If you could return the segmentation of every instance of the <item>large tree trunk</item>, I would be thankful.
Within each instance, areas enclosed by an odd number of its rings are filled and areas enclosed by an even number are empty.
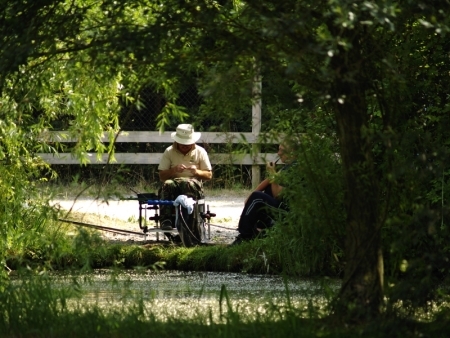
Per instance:
[[[345,199],[345,205],[347,214],[344,280],[334,310],[339,317],[354,320],[362,320],[377,316],[380,312],[383,296],[383,259],[381,251],[381,245],[380,228],[378,222],[378,182],[374,167],[370,137],[367,133],[368,109],[365,97],[365,88],[367,84],[361,76],[355,74],[362,73],[360,66],[361,59],[356,48],[343,56],[334,60],[335,70],[339,74],[335,82],[335,113],[338,130],[346,192]]]

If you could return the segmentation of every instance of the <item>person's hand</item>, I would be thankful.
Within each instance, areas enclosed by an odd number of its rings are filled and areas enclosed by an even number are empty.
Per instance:
[[[183,164],[180,164],[174,167],[176,172],[180,172],[178,173],[182,172],[188,168]]]
[[[275,163],[273,162],[267,162],[266,164],[266,168],[269,173],[271,174],[275,174],[276,172]]]
[[[194,175],[192,176],[195,176],[197,175],[197,169],[196,165],[192,165],[188,167],[185,169],[188,170]]]

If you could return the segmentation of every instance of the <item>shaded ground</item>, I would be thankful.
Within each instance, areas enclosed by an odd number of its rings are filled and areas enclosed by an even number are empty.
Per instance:
[[[166,237],[162,234],[151,233],[146,235],[142,233],[139,227],[139,205],[138,201],[132,200],[116,200],[102,201],[89,198],[82,198],[75,200],[69,196],[68,198],[57,199],[52,202],[59,206],[63,210],[68,212],[61,218],[67,219],[71,219],[86,223],[136,232],[138,234],[117,234],[106,231],[102,231],[102,236],[112,241],[116,241],[138,243],[149,243],[157,241],[167,241]],[[219,243],[228,244],[232,242],[237,234],[236,230],[239,218],[242,211],[247,192],[235,193],[226,192],[222,194],[216,192],[206,198],[206,202],[211,212],[216,214],[216,217],[211,219],[210,234],[210,238],[206,243]],[[150,220],[148,224],[149,229],[153,228],[156,224]],[[155,213],[149,210],[146,219]]]

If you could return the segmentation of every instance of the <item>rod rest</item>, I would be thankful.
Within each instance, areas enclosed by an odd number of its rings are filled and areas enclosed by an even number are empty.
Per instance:
[[[205,220],[205,219],[210,220],[212,216],[213,217],[216,217],[216,214],[210,211],[209,210],[209,204],[208,206],[208,210],[207,208],[206,212],[200,212],[200,217]]]

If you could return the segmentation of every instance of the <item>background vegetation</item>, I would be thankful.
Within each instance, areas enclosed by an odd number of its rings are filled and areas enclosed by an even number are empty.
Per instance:
[[[448,1],[423,2],[411,1],[287,1],[269,0],[180,2],[176,0],[156,1],[3,1],[0,16],[0,250],[3,267],[1,289],[8,289],[8,269],[15,264],[39,270],[65,266],[67,259],[62,248],[67,247],[83,257],[81,266],[92,266],[89,236],[80,235],[75,243],[61,236],[63,228],[47,226],[58,217],[48,203],[52,196],[41,192],[42,183],[54,179],[57,172],[37,157],[35,153],[65,151],[65,145],[47,137],[46,130],[63,127],[78,141],[69,148],[82,164],[87,164],[89,151],[107,152],[114,158],[114,135],[130,121],[128,117],[144,111],[142,93],[149,88],[160,104],[148,115],[155,129],[172,128],[181,121],[191,120],[198,130],[247,130],[250,126],[247,112],[252,100],[251,89],[255,77],[262,76],[264,92],[263,132],[305,136],[296,152],[301,170],[288,179],[294,183],[289,195],[292,211],[269,236],[271,241],[256,242],[254,249],[263,246],[279,270],[293,275],[326,274],[343,276],[343,284],[330,312],[338,319],[349,322],[369,321],[395,312],[400,301],[411,313],[430,305],[430,300],[445,300],[449,293],[439,286],[448,281],[449,232],[448,223],[449,165],[449,122]],[[190,107],[181,106],[180,96],[186,89],[187,79],[194,83],[200,100]],[[218,179],[246,184],[238,167],[218,170]],[[100,171],[127,185],[129,170]],[[101,143],[101,134],[109,135],[110,143]],[[438,320],[447,320],[444,310]]]

